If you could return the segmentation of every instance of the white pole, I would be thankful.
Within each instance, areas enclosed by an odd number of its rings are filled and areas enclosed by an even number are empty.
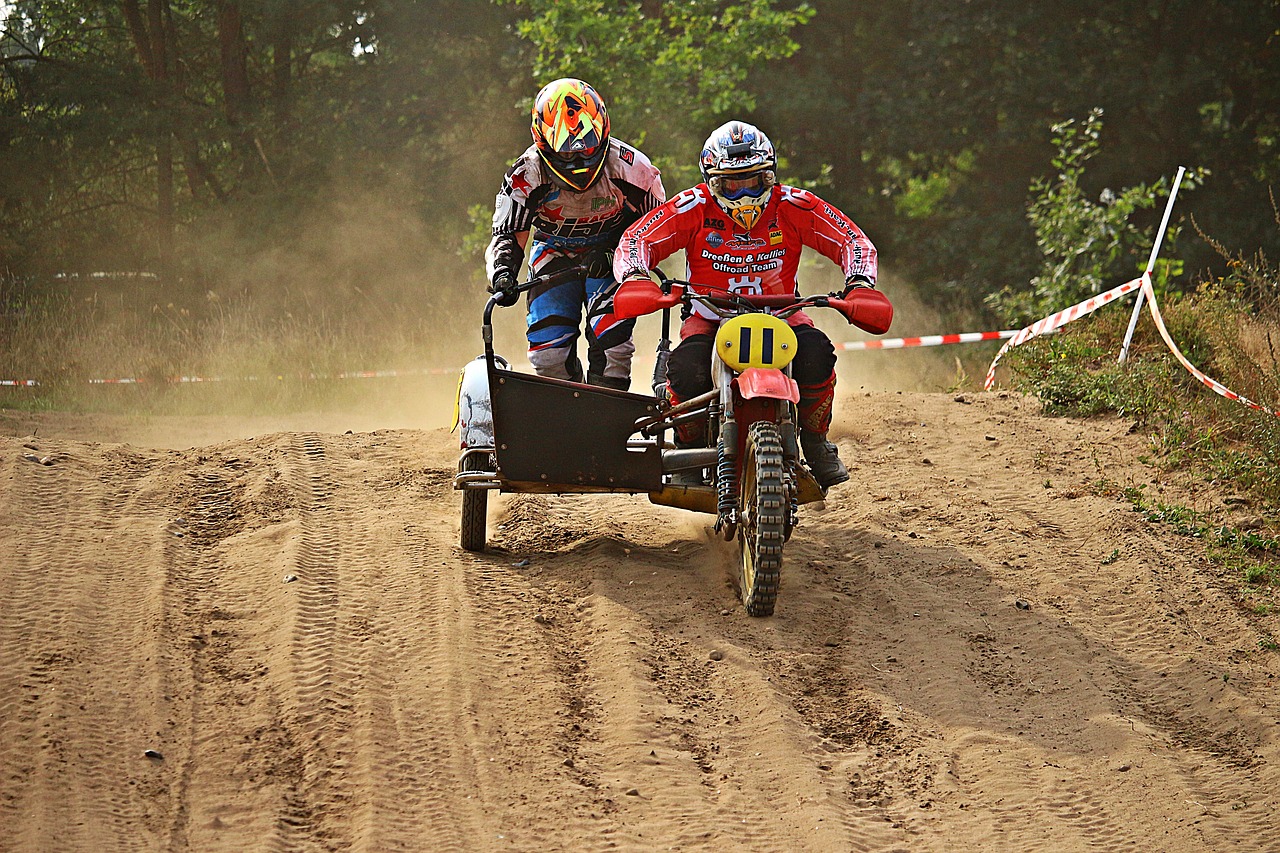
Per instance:
[[[1160,227],[1156,237],[1146,269],[1148,276],[1152,273],[1167,227],[1181,181],[1185,172],[1185,167],[1180,166],[1175,178]],[[1119,363],[1124,363],[1127,359],[1128,351],[1145,299],[1145,291],[1140,289],[1135,304],[1118,359]]]

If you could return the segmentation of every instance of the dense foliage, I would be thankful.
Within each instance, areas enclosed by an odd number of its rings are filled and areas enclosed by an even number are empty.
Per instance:
[[[336,260],[332,245],[367,240],[380,249],[378,225],[395,234],[406,219],[430,223],[436,245],[415,229],[419,257],[440,256],[437,246],[462,234],[469,192],[494,180],[486,164],[466,154],[485,133],[518,132],[519,122],[502,121],[516,100],[509,82],[519,66],[504,9],[475,2],[381,3],[284,0],[128,0],[107,4],[86,0],[21,0],[12,5],[5,27],[0,106],[0,263],[10,274],[142,269],[160,272],[197,295],[240,278],[264,278],[253,262],[273,255],[276,267],[325,268],[340,290],[383,270],[372,252]],[[355,234],[350,208],[375,206],[378,220]]]
[[[1273,0],[1139,0],[1042,5],[990,0],[958,4],[924,0],[633,0],[329,0],[9,0],[0,45],[0,268],[11,277],[107,269],[160,271],[174,293],[196,298],[211,290],[296,295],[297,276],[322,277],[345,299],[371,298],[389,310],[419,295],[434,269],[443,284],[425,289],[447,306],[446,282],[473,284],[475,211],[485,209],[506,163],[527,141],[525,108],[540,81],[569,72],[595,82],[613,108],[616,134],[650,149],[675,189],[692,180],[695,149],[711,127],[730,116],[755,120],[779,143],[786,179],[807,183],[847,209],[877,241],[886,265],[911,277],[927,303],[973,308],[994,292],[1024,313],[1046,306],[1043,267],[1047,221],[1026,218],[1027,190],[1057,187],[1071,199],[1149,234],[1169,178],[1179,164],[1202,169],[1203,187],[1178,205],[1211,236],[1236,250],[1277,249],[1267,191],[1280,172],[1280,5]],[[1053,127],[1087,129],[1097,109],[1105,118],[1105,146],[1077,163],[1051,163]],[[1183,288],[1221,261],[1204,240],[1183,240]],[[1102,283],[1130,277],[1141,245],[1125,245],[1091,273]]]
[[[797,163],[816,176],[819,163],[831,163],[832,194],[876,237],[891,263],[908,265],[938,302],[967,302],[1007,285],[1023,289],[1040,265],[1034,234],[1024,215],[1028,187],[1035,178],[1050,178],[1050,126],[1101,109],[1106,118],[1106,152],[1094,162],[1083,195],[1097,200],[1106,188],[1153,185],[1181,165],[1207,170],[1210,177],[1201,191],[1179,203],[1179,215],[1193,214],[1204,229],[1235,249],[1275,248],[1267,190],[1280,173],[1280,5],[1271,0],[1192,2],[1188,0],[1129,0],[1125,2],[1013,3],[1001,0],[878,2],[814,2],[819,14],[795,34],[801,48],[788,62],[787,74],[765,69],[752,80],[760,90],[760,120],[778,128]],[[1188,260],[1184,282],[1220,260],[1205,244],[1186,241],[1180,248]],[[1132,278],[1132,267],[1112,269],[1110,280]]]

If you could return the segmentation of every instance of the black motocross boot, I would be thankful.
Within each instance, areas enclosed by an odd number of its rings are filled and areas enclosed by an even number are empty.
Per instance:
[[[588,373],[587,380],[589,384],[621,391],[628,391],[630,386],[630,378],[611,377],[596,373],[592,371]]]
[[[836,445],[828,440],[825,433],[816,433],[801,429],[800,442],[804,457],[815,478],[824,491],[835,485],[848,481],[850,477],[846,467],[840,459]]]

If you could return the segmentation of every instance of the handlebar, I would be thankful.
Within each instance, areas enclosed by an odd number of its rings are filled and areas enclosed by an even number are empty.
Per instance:
[[[670,293],[675,288],[681,288],[681,301],[687,305],[696,301],[720,316],[727,317],[747,310],[770,309],[771,313],[784,319],[808,307],[831,307],[840,310],[840,306],[830,304],[832,300],[839,301],[839,294],[815,295],[801,298],[795,294],[757,294],[738,292],[707,285],[696,285],[692,282],[670,278],[655,268],[655,272],[660,280],[663,292]]]
[[[766,310],[780,319],[787,319],[807,307],[823,307],[835,310],[845,317],[850,324],[873,334],[883,334],[889,330],[893,316],[893,306],[881,292],[872,288],[856,288],[843,295],[835,293],[802,297],[792,294],[746,294],[669,278],[659,269],[654,269],[661,282],[661,289],[668,299],[680,288],[678,296],[680,302],[687,307],[696,301],[724,320],[745,312]]]
[[[579,264],[547,275],[532,277],[526,281],[515,284],[512,289],[522,293],[540,285],[551,285],[560,283],[583,275],[585,268]],[[484,311],[483,320],[484,326],[490,326],[493,309],[497,306],[497,293],[489,295]]]
[[[586,268],[581,265],[576,265],[556,272],[540,276],[531,277],[526,281],[515,284],[512,289],[522,293],[540,285],[551,285],[583,276]]]
[[[849,323],[873,334],[884,334],[890,326],[893,315],[893,307],[886,297],[874,288],[854,289],[848,295],[820,294],[804,297],[793,294],[749,294],[667,277],[659,268],[654,271],[660,281],[661,298],[654,298],[645,294],[642,286],[638,293],[628,294],[625,284],[618,289],[615,305],[620,309],[623,296],[631,297],[625,313],[619,311],[618,317],[633,317],[682,304],[687,308],[696,302],[723,319],[750,312],[766,311],[784,320],[809,307],[822,307],[834,309],[845,317]],[[540,285],[550,285],[581,276],[586,272],[580,264],[549,274],[514,285],[516,292],[524,292]],[[498,300],[494,294],[485,305],[482,333],[488,347],[492,340],[492,312]]]

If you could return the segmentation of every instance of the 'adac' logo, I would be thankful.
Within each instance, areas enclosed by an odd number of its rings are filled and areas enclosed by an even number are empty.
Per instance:
[[[726,228],[725,220],[711,217],[705,217],[703,228],[721,230],[725,230]]]
[[[779,229],[772,229],[769,233],[769,245],[772,246],[780,245],[783,241],[783,232]]]
[[[706,242],[715,249],[722,245],[724,241],[722,236],[718,232],[712,231],[706,237]]]

